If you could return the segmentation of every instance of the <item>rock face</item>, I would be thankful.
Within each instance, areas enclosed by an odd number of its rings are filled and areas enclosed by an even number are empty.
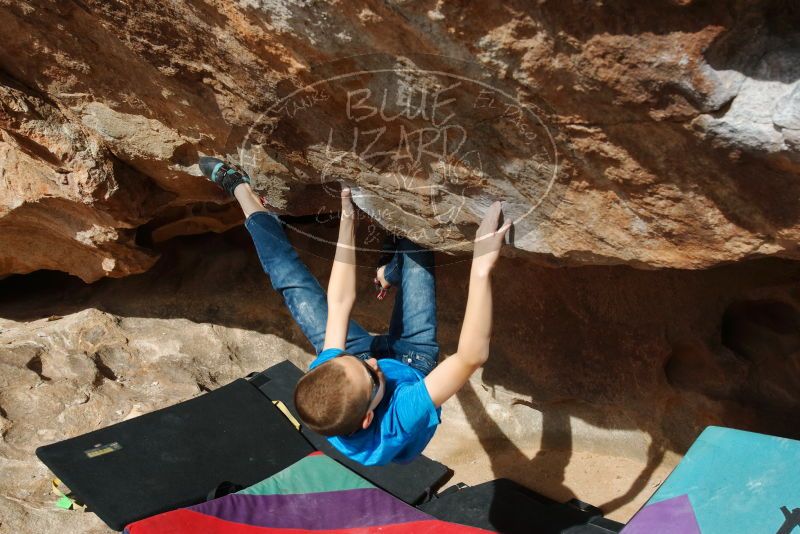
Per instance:
[[[198,154],[229,156],[250,170],[258,188],[276,209],[295,214],[318,212],[328,183],[341,179],[361,187],[358,203],[384,226],[445,251],[463,248],[487,204],[497,197],[507,199],[507,214],[515,219],[514,247],[543,259],[576,264],[626,264],[638,267],[700,268],[755,256],[798,257],[800,101],[797,4],[779,0],[728,1],[712,5],[691,1],[625,2],[587,5],[583,2],[329,2],[250,0],[167,4],[155,1],[0,2],[0,70],[1,171],[4,186],[0,196],[0,275],[55,268],[89,280],[144,271],[154,262],[150,242],[186,233],[223,230],[238,222],[220,194],[196,176]]]

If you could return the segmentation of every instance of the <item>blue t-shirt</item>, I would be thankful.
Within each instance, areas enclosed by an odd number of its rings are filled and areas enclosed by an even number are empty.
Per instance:
[[[412,367],[392,359],[380,359],[378,364],[386,379],[386,383],[384,396],[374,411],[374,418],[368,428],[360,430],[352,435],[329,437],[329,442],[338,450],[348,457],[364,465],[383,465],[393,461],[399,463],[406,463],[411,461],[422,452],[432,438],[438,425],[441,421],[441,409],[435,407],[424,383],[424,376]],[[312,369],[340,355],[344,350],[334,348],[323,350],[309,367]]]

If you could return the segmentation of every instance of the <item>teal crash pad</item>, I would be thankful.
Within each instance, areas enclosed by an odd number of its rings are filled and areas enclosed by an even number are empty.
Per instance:
[[[800,534],[800,441],[714,426],[705,429],[667,479],[623,530],[622,534],[712,534],[755,533]]]

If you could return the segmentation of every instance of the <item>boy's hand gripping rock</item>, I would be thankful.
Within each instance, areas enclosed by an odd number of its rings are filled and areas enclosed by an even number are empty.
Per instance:
[[[351,191],[350,187],[343,184],[341,188],[341,197],[342,205],[341,216],[342,218],[353,219],[354,217],[354,210],[355,208],[352,199]]]
[[[476,233],[474,244],[474,249],[472,267],[473,273],[481,275],[488,275],[492,270],[499,256],[499,252],[503,244],[505,236],[512,224],[511,220],[506,221],[502,227],[498,228],[499,221],[502,210],[501,202],[495,201],[490,207],[483,219]]]

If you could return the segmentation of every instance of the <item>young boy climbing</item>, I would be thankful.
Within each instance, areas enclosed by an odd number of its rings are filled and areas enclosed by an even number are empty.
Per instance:
[[[434,264],[434,254],[401,237],[390,260],[376,272],[382,291],[394,285],[397,291],[388,334],[372,335],[349,317],[356,298],[355,226],[354,208],[349,188],[341,188],[342,207],[337,246],[326,294],[290,244],[277,217],[264,208],[244,172],[218,159],[205,157],[200,159],[200,168],[207,177],[237,199],[246,217],[245,226],[252,236],[262,266],[274,287],[280,293],[296,322],[314,347],[317,357],[295,388],[295,404],[304,425],[327,437],[333,446],[352,459],[366,465],[409,462],[424,450],[440,422],[441,405],[458,391],[488,357],[492,315],[491,274],[511,222],[499,227],[501,202],[492,203],[476,234],[466,310],[456,353],[437,364],[438,356]]]

